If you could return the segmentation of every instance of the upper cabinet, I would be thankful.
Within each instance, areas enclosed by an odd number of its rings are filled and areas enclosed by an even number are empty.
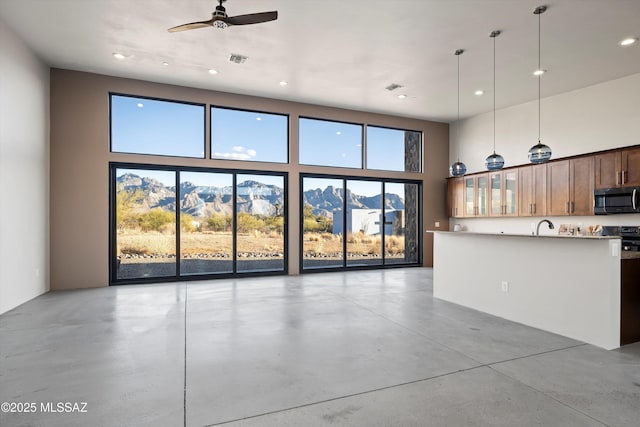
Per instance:
[[[451,178],[448,182],[448,199],[449,215],[454,218],[463,217],[464,215],[464,180],[461,176],[457,178]]]
[[[485,173],[475,175],[465,176],[463,185],[464,191],[464,217],[483,217],[487,216],[488,196],[488,175]]]
[[[489,195],[490,199],[490,207],[489,212],[490,216],[518,216],[518,193],[517,189],[518,185],[518,169],[510,169],[508,170],[494,171],[489,173],[490,191]]]
[[[518,193],[519,205],[519,216],[543,216],[547,214],[546,200],[547,188],[546,180],[547,176],[547,164],[539,164],[537,165],[525,166],[518,168],[519,180],[519,189]]]
[[[587,216],[593,215],[594,200],[593,195],[595,188],[604,188],[630,186],[640,186],[640,147],[633,147],[609,152],[551,161],[547,163],[472,174],[448,180],[448,195],[450,216],[455,217],[551,216],[564,216],[568,215]]]
[[[594,161],[594,157],[590,156],[554,162],[547,164],[547,214],[555,216],[572,215],[593,215]]]
[[[605,188],[629,186],[636,186],[640,185],[640,147],[595,155],[595,188]]]

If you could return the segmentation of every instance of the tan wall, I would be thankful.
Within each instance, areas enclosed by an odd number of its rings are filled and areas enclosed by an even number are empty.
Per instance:
[[[448,229],[445,202],[445,180],[448,168],[448,125],[440,123],[254,97],[57,69],[51,69],[51,214],[51,289],[69,289],[108,286],[109,257],[109,180],[108,163],[112,161],[150,164],[278,171],[289,171],[289,274],[299,274],[299,175],[304,172],[360,176],[371,176],[423,180],[423,228],[433,228],[435,221],[441,221],[441,228]],[[290,115],[290,165],[226,160],[194,159],[113,153],[109,153],[109,92],[168,99],[285,114]],[[404,173],[304,166],[297,165],[297,116],[303,116],[423,131],[425,148],[424,173]],[[432,266],[432,236],[424,234],[424,266]]]

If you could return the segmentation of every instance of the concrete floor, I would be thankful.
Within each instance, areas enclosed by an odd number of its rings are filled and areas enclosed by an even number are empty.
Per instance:
[[[608,351],[434,299],[430,268],[402,269],[151,285],[142,285],[48,293],[0,316],[0,402],[28,405],[35,413],[0,413],[1,426],[208,426],[224,423],[228,426],[636,426],[640,425],[640,344]],[[53,412],[59,402],[78,403],[86,412]]]

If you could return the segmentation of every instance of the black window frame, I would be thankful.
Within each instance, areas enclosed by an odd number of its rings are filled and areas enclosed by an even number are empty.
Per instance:
[[[366,145],[363,164],[364,164],[364,169],[373,171],[394,172],[411,174],[416,173],[422,173],[424,169],[424,132],[420,130],[416,130],[372,124],[366,124],[364,132],[365,145]],[[375,128],[392,130],[406,132],[412,132],[420,134],[420,152],[419,159],[420,165],[418,171],[394,170],[388,169],[370,168],[368,164],[368,155],[369,151],[368,140],[368,135],[367,131],[369,127]]]
[[[240,169],[229,169],[210,167],[200,167],[165,165],[123,162],[109,162],[109,248],[108,252],[109,278],[109,286],[135,284],[164,283],[183,281],[189,281],[236,277],[251,277],[281,275],[288,275],[289,253],[289,230],[288,209],[289,199],[288,184],[289,172]],[[175,172],[176,186],[176,262],[176,276],[164,276],[117,279],[117,228],[115,211],[117,190],[116,185],[116,172],[119,169],[153,170]],[[180,235],[181,231],[179,202],[180,198],[180,172],[226,173],[233,175],[233,206],[234,218],[233,241],[233,271],[221,273],[205,273],[201,274],[193,273],[182,275],[180,269]],[[283,177],[283,199],[286,203],[282,213],[284,219],[283,234],[283,242],[284,246],[282,270],[237,271],[237,207],[235,194],[237,185],[236,179],[237,175],[252,175],[250,174]]]
[[[364,123],[345,121],[314,117],[300,115],[302,116],[298,116],[298,158],[297,160],[299,165],[304,166],[328,168],[333,168],[351,170],[365,170],[366,152],[366,124]],[[319,121],[350,125],[360,126],[361,130],[360,141],[361,146],[360,155],[360,167],[342,166],[302,163],[300,160],[301,149],[300,128],[300,122],[302,119]]]
[[[212,104],[208,104],[209,124],[209,133],[208,137],[209,141],[209,159],[216,161],[243,161],[255,163],[286,165],[290,164],[290,142],[291,138],[290,131],[290,114],[286,113],[279,113],[263,110],[255,110],[232,107],[218,105]],[[229,159],[213,157],[214,148],[213,133],[213,115],[212,108],[252,113],[265,114],[276,116],[282,116],[286,118],[286,162],[280,162],[257,160],[247,160]]]
[[[169,158],[190,159],[206,159],[207,157],[207,104],[205,103],[190,102],[186,101],[155,97],[135,95],[110,91],[108,94],[109,98],[109,153],[142,156],[157,156]],[[113,124],[113,106],[112,104],[113,96],[125,97],[130,98],[163,102],[168,102],[172,103],[203,107],[203,113],[202,130],[203,134],[202,143],[202,150],[203,154],[201,157],[173,155],[169,154],[145,153],[126,151],[113,151],[113,134],[112,130]]]
[[[412,179],[403,179],[380,177],[369,177],[345,175],[306,173],[301,173],[299,179],[299,187],[300,191],[299,198],[300,219],[299,232],[299,268],[300,274],[309,274],[336,271],[372,270],[381,269],[416,267],[422,266],[423,262],[423,233],[420,232],[423,226],[423,204],[422,197],[423,181]],[[304,268],[304,222],[302,218],[304,207],[304,178],[335,179],[342,179],[344,195],[343,199],[342,220],[345,226],[347,223],[347,181],[352,180],[361,181],[382,182],[382,198],[384,201],[384,195],[387,183],[410,184],[417,185],[418,193],[417,198],[417,202],[419,210],[417,217],[418,221],[417,228],[417,234],[418,240],[417,245],[418,253],[416,262],[392,264],[386,264],[384,254],[384,231],[382,234],[382,263],[380,264],[367,266],[363,265],[355,265],[349,266],[347,263],[347,241],[343,232],[342,247],[342,259],[341,266],[336,266],[309,268]],[[382,204],[383,212],[385,211],[384,202]]]

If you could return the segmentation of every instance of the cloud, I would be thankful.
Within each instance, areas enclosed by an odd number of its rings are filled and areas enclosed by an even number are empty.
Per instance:
[[[257,151],[253,149],[249,149],[245,147],[241,146],[231,146],[231,152],[216,152],[212,154],[214,158],[230,159],[237,160],[251,160],[257,155]]]

